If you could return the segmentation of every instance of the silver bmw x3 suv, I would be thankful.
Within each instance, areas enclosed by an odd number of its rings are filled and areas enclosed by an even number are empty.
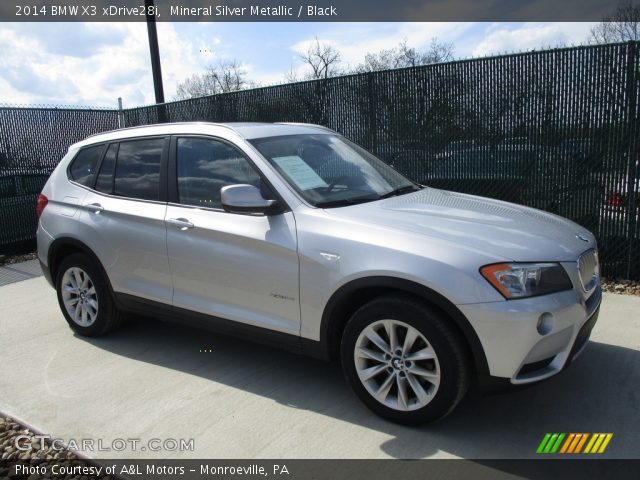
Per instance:
[[[557,374],[581,352],[597,319],[601,297],[597,248],[593,234],[561,217],[510,203],[429,188],[416,184],[347,139],[323,127],[300,124],[234,124],[188,123],[137,127],[95,135],[71,147],[46,184],[38,201],[38,255],[47,280],[55,287],[62,313],[74,332],[98,337],[116,327],[127,311],[167,320],[177,320],[339,361],[353,390],[369,408],[392,421],[413,424],[437,420],[451,411],[474,383],[482,389],[535,382]]]

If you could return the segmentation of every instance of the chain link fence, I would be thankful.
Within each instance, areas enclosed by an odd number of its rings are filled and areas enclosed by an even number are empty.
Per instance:
[[[118,127],[117,110],[96,110],[52,107],[36,108],[0,107],[0,254],[25,252],[34,249],[37,223],[35,208],[37,197],[50,174],[67,151],[70,145],[92,134]]]
[[[638,194],[640,182],[638,129],[640,81],[638,42],[609,45],[565,48],[354,75],[249,90],[126,110],[122,116],[127,127],[169,121],[212,121],[216,122],[281,121],[317,123],[332,128],[368,149],[406,175],[425,185],[501,199],[553,212],[573,220],[596,233],[600,244],[603,275],[640,279],[640,239]],[[111,129],[117,122],[117,112],[98,112],[90,119],[78,115],[72,122],[82,134],[49,139],[60,146],[99,130]],[[42,143],[42,154],[51,161],[49,168],[63,155]],[[5,116],[0,109],[0,136],[5,136]],[[33,109],[33,117],[46,118],[47,112]],[[42,138],[29,126],[31,141]],[[19,115],[13,120],[21,131]],[[3,230],[0,245],[6,244]]]

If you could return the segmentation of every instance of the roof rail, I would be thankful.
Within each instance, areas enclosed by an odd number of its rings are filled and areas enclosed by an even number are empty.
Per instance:
[[[86,139],[94,137],[105,134],[140,129],[144,128],[153,127],[180,125],[191,125],[195,124],[210,125],[226,128],[237,133],[237,131],[231,126],[226,124],[220,123],[200,121],[196,121],[192,122],[177,122],[161,123],[140,125],[129,127],[125,127],[101,132],[90,135],[84,138]]]
[[[274,124],[278,125],[282,125],[301,126],[314,127],[316,128],[334,133],[335,132],[331,129],[322,125],[308,123],[298,122],[274,122]]]

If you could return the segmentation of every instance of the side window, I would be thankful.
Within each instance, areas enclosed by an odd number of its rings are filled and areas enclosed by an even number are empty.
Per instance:
[[[72,162],[69,171],[71,179],[80,184],[88,187],[92,187],[93,177],[104,148],[104,145],[100,145],[81,149]]]
[[[124,142],[120,143],[117,159],[114,186],[115,195],[148,200],[159,200],[161,160],[164,142],[163,138],[147,139]]]
[[[113,177],[115,168],[118,145],[116,144],[111,144],[106,153],[99,171],[96,182],[95,189],[100,192],[109,194],[113,194]]]
[[[179,138],[177,144],[177,171],[179,200],[181,204],[203,207],[216,208],[222,208],[220,190],[224,186],[235,184],[249,184],[261,188],[261,178],[252,166],[238,150],[224,143],[212,139],[192,138]]]

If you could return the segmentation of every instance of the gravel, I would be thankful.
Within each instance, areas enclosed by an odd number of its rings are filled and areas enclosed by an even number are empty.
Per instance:
[[[626,280],[609,279],[603,278],[602,283],[603,290],[606,292],[618,294],[623,294],[640,296],[640,281]]]
[[[80,480],[82,476],[72,475],[60,475],[56,476],[51,473],[51,468],[54,464],[72,467],[91,465],[89,461],[80,458],[74,453],[66,449],[59,450],[54,448],[49,441],[45,440],[43,445],[41,440],[35,437],[38,433],[32,431],[9,417],[0,416],[0,479],[21,480],[55,479],[68,480]],[[46,467],[47,472],[44,476],[36,474],[25,475],[16,473],[16,462],[24,465]],[[31,449],[24,451],[17,448],[16,441],[21,434],[29,438],[21,439],[19,445],[25,447],[31,444]],[[104,475],[91,477],[106,480],[116,480],[116,478]],[[58,442],[55,443],[58,448]]]
[[[0,266],[10,265],[27,261],[37,259],[37,253],[27,253],[29,254],[15,255],[0,255]]]
[[[0,418],[0,450],[2,453],[0,456],[1,460],[56,459],[76,459],[75,454],[66,450],[56,450],[49,444],[45,443],[44,448],[41,448],[41,440],[34,437],[35,433],[8,417]],[[29,439],[25,439],[21,445],[31,445],[31,450],[25,452],[18,449],[15,442],[19,435],[27,435]]]

